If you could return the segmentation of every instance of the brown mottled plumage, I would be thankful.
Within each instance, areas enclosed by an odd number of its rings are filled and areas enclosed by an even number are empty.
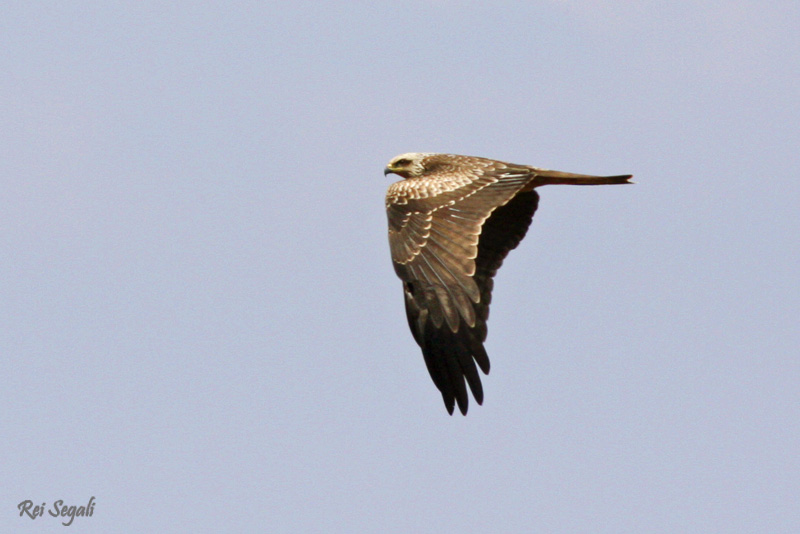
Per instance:
[[[485,374],[489,374],[489,359],[483,346],[487,333],[486,322],[488,318],[494,276],[510,250],[514,249],[526,234],[540,199],[534,187],[551,184],[595,185],[629,183],[630,175],[600,177],[554,171],[475,157],[445,154],[409,153],[395,157],[387,166],[383,174],[395,173],[405,179],[389,186],[386,197],[391,255],[396,273],[403,282],[407,317],[412,334],[422,350],[430,376],[441,393],[448,412],[453,414],[455,402],[464,415],[468,408],[467,383],[478,405],[482,403],[483,391],[476,363]]]

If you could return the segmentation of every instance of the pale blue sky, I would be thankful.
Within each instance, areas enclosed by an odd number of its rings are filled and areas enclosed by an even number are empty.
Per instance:
[[[0,181],[0,369],[5,380],[0,392],[0,532],[64,532],[59,520],[18,518],[19,501],[83,503],[96,496],[94,517],[76,519],[72,532],[420,532],[711,533],[800,531],[800,215],[800,10],[795,2],[596,2],[478,3],[461,2],[96,2],[14,3],[0,17]],[[592,174],[634,173],[637,185],[626,187],[546,187],[530,232],[497,276],[487,345],[493,370],[484,380],[485,403],[449,418],[405,322],[401,289],[389,259],[383,198],[388,183],[381,170],[390,157],[407,151],[447,151]]]

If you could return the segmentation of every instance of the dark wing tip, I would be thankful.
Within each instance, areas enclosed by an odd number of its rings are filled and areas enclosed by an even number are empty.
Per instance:
[[[463,416],[468,413],[470,392],[478,405],[482,404],[484,395],[476,360],[488,359],[481,343],[476,343],[475,335],[466,328],[461,328],[457,334],[453,332],[445,325],[438,329],[434,328],[428,329],[423,336],[423,353],[431,378],[441,394],[445,407],[450,415],[454,414],[456,405]]]
[[[455,402],[454,397],[446,398],[443,393],[443,396],[446,409],[447,410],[449,415],[452,416],[454,412]]]

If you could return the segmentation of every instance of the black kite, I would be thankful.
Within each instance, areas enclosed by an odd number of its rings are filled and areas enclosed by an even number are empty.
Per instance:
[[[441,393],[448,412],[452,415],[455,402],[464,415],[468,408],[467,383],[478,405],[483,401],[482,385],[476,365],[487,375],[490,369],[489,359],[483,345],[486,337],[493,278],[509,251],[515,248],[525,236],[539,201],[535,187],[552,184],[592,185],[629,183],[630,175],[594,176],[553,171],[476,157],[444,154],[410,153],[394,157],[383,174],[395,173],[405,179],[390,185],[386,196],[391,254],[395,270],[403,283],[408,322],[414,338],[422,350],[430,376]]]

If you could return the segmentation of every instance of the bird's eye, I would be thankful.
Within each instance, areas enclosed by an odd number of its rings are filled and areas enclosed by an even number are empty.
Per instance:
[[[403,167],[408,165],[411,163],[410,160],[406,159],[399,159],[401,160],[397,160],[394,165],[396,167]]]

